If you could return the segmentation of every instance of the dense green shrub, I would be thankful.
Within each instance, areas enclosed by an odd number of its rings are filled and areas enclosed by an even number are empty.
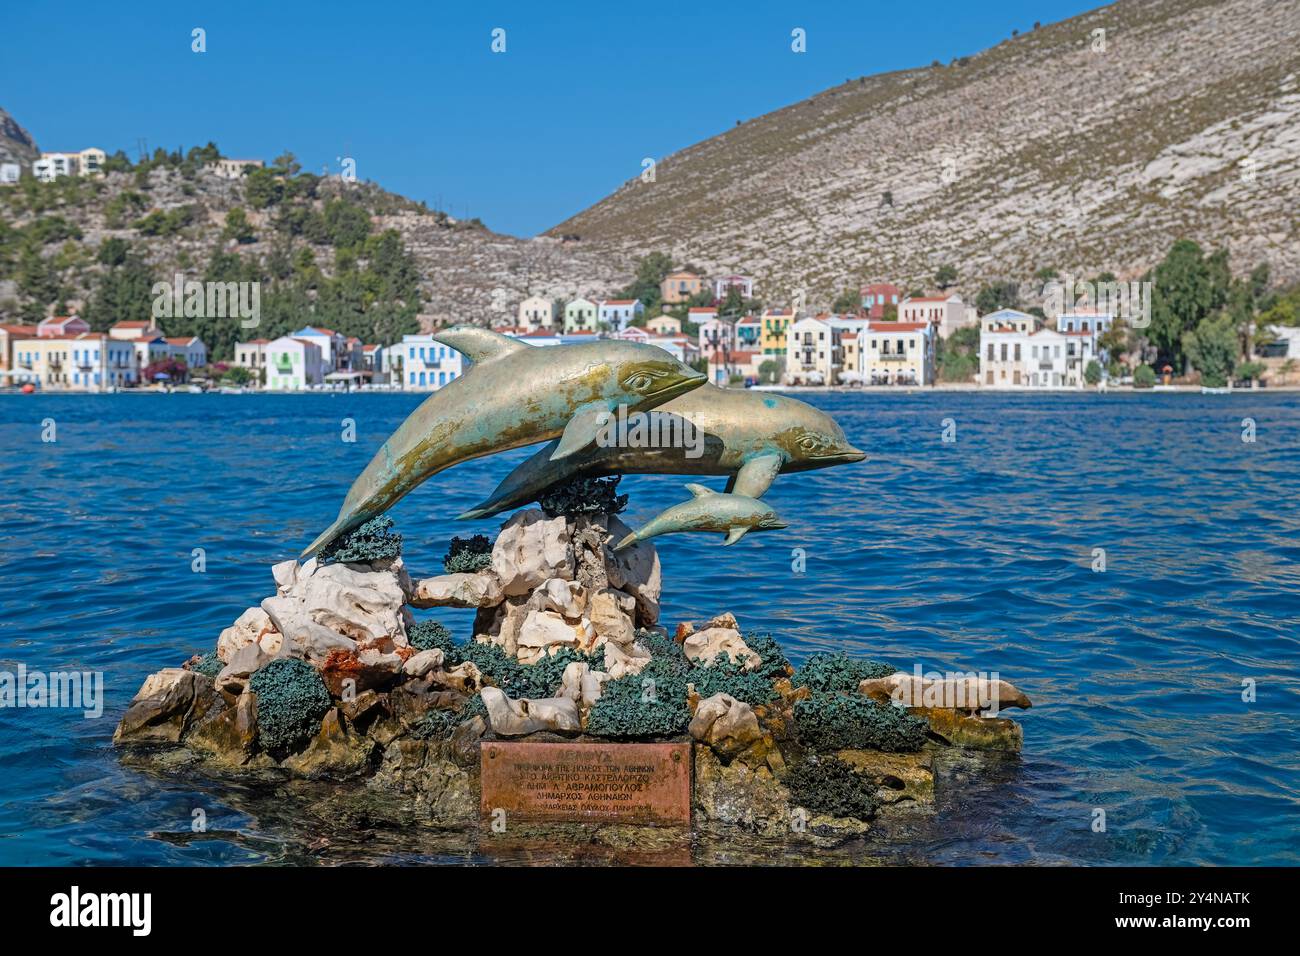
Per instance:
[[[446,573],[461,573],[478,571],[491,566],[492,543],[485,535],[475,535],[469,538],[453,537],[450,543],[447,555],[444,557],[443,566]]]
[[[343,535],[324,547],[319,554],[321,564],[336,563],[366,563],[395,559],[402,554],[402,535],[393,531],[393,519],[382,515],[364,523],[354,530]]]
[[[896,668],[880,662],[853,658],[841,653],[818,653],[810,656],[797,671],[793,679],[795,686],[805,686],[814,691],[837,691],[847,693],[856,693],[861,680],[884,677],[895,672]]]
[[[926,720],[908,714],[905,709],[889,704],[882,704],[862,695],[818,691],[795,705],[794,712],[797,736],[804,745],[816,751],[827,752],[845,749],[869,749],[890,752],[913,752],[920,749],[927,739],[928,724]]]
[[[190,669],[194,672],[202,674],[214,680],[226,664],[213,652],[203,656],[200,661],[193,665]]]
[[[440,622],[432,620],[418,621],[408,629],[407,634],[408,643],[419,651],[435,649],[441,649],[448,658],[456,652],[455,643],[448,628]]]
[[[447,662],[452,666],[466,660],[474,663],[484,677],[512,698],[546,698],[554,696],[560,687],[564,669],[571,662],[587,662],[595,668],[603,668],[603,647],[589,657],[579,652],[566,648],[533,664],[523,664],[496,645],[471,642],[453,646]]]
[[[1150,388],[1155,386],[1157,382],[1157,378],[1152,368],[1149,365],[1143,364],[1138,366],[1133,375],[1133,386],[1136,388]]]
[[[538,500],[546,517],[618,514],[626,508],[628,498],[627,494],[619,495],[616,490],[622,476],[617,475],[606,478],[579,478],[549,491]]]
[[[879,806],[874,785],[865,777],[857,773],[846,763],[833,756],[811,756],[788,769],[784,782],[789,790],[793,803],[806,810],[867,821],[873,818]]]
[[[679,735],[685,731],[691,716],[687,703],[686,676],[669,660],[654,659],[637,675],[629,675],[606,683],[602,695],[590,710],[587,732],[593,735],[620,738],[643,738]]]
[[[273,752],[288,751],[309,739],[318,731],[321,720],[332,704],[330,696],[317,670],[306,662],[291,658],[277,658],[256,671],[250,679],[249,688],[256,696],[259,741],[266,750]]]
[[[483,718],[486,723],[488,716],[485,704],[480,694],[476,693],[469,698],[459,712],[457,719],[461,722],[467,721],[476,716]]]

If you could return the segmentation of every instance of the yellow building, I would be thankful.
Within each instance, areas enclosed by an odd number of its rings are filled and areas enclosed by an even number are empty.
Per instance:
[[[785,356],[787,343],[787,332],[793,317],[793,309],[769,309],[763,313],[761,323],[760,346],[762,353],[766,356]]]

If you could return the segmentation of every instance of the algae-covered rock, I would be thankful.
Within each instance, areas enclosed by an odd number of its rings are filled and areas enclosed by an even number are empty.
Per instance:
[[[363,564],[390,561],[400,557],[402,549],[402,535],[392,530],[394,525],[391,518],[381,515],[366,522],[355,529],[341,536],[323,548],[316,558],[321,565],[348,563]]]
[[[794,686],[805,686],[814,691],[829,691],[845,693],[857,692],[862,681],[887,676],[895,671],[894,667],[880,662],[854,658],[844,654],[819,653],[811,655],[797,670],[793,678]]]
[[[808,748],[825,753],[846,749],[869,749],[890,752],[910,752],[919,750],[926,743],[928,726],[925,720],[907,714],[903,709],[879,703],[859,695],[828,692],[815,692],[794,705],[794,717],[798,739]]]
[[[293,749],[315,735],[320,730],[320,722],[331,707],[330,696],[320,675],[310,664],[292,658],[281,658],[271,662],[254,673],[248,687],[257,697],[258,733],[260,745],[272,753]]]

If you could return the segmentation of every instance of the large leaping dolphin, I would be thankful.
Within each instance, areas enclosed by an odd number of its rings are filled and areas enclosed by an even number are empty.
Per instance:
[[[345,532],[382,513],[431,476],[453,465],[492,453],[558,438],[546,454],[558,464],[593,441],[603,424],[620,405],[632,410],[648,410],[705,383],[705,377],[656,346],[608,339],[575,345],[535,347],[476,326],[456,326],[435,334],[432,338],[461,352],[474,363],[467,373],[436,391],[414,411],[384,443],[349,490],[336,520],[301,554],[306,558]]]
[[[722,533],[726,535],[724,546],[733,544],[750,531],[787,528],[773,508],[758,499],[738,494],[718,493],[698,484],[686,484],[686,488],[693,494],[690,500],[674,505],[662,512],[638,530],[627,535],[616,544],[613,550],[618,551],[630,545],[662,534],[688,531]]]
[[[731,475],[726,491],[754,498],[762,497],[778,473],[814,469],[863,460],[866,455],[848,442],[839,426],[828,414],[800,400],[773,393],[719,388],[707,384],[658,407],[657,413],[679,415],[703,434],[702,454],[683,446],[638,447],[600,442],[559,460],[551,460],[553,446],[546,446],[514,469],[487,500],[461,515],[462,519],[486,517],[537,500],[549,490],[577,478],[640,473],[700,475]]]

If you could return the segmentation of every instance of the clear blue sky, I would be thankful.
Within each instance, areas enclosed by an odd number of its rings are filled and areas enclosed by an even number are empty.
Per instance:
[[[1058,21],[1098,5],[1094,0],[917,0],[828,3],[658,3],[635,0],[571,3],[312,2],[131,3],[8,3],[0,30],[0,102],[46,149],[121,148],[134,156],[138,139],[170,149],[215,140],[227,156],[272,158],[290,149],[309,171],[351,155],[359,177],[515,235],[534,235],[586,207],[640,172],[642,157],[661,157],[749,119],[860,75],[918,66],[979,51],[1034,23]],[[807,53],[791,53],[791,29],[807,30]],[[207,53],[191,53],[192,28],[206,29]],[[506,30],[506,53],[491,52],[491,30]]]

